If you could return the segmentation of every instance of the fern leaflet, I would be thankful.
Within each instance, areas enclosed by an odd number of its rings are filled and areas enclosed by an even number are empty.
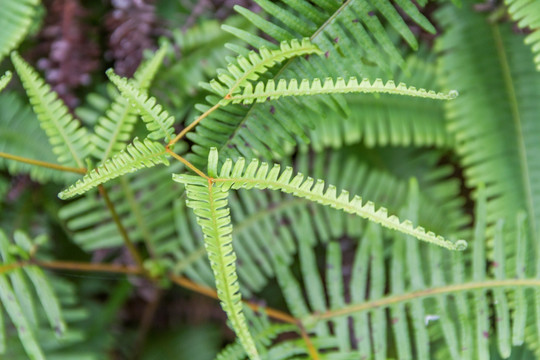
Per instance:
[[[218,296],[232,326],[244,348],[251,359],[259,359],[255,343],[248,329],[242,306],[241,298],[236,269],[236,255],[232,247],[232,228],[228,205],[228,192],[199,176],[185,176],[178,180],[186,185],[187,205],[194,209],[198,223],[201,227],[204,234],[205,245],[214,275]]]
[[[222,70],[218,77],[210,82],[211,86],[215,88],[223,96],[227,95],[229,96],[237,92],[242,87],[248,85],[250,80],[257,80],[260,75],[276,64],[293,57],[311,54],[322,54],[322,51],[308,39],[304,38],[300,43],[296,38],[290,41],[282,41],[279,49],[271,50],[265,47],[261,47],[258,54],[251,51],[247,57],[241,55],[237,57],[237,64],[229,64],[227,70]],[[225,85],[226,89],[222,87]]]
[[[537,70],[540,71],[540,15],[540,1],[536,0],[505,0],[504,3],[508,8],[508,12],[514,21],[518,21],[517,25],[522,29],[529,28],[532,32],[525,37],[525,44],[530,45],[533,53],[535,55],[534,60]]]
[[[252,188],[278,190],[353,214],[357,215],[384,226],[412,236],[420,240],[428,242],[453,250],[464,250],[468,244],[463,240],[452,242],[432,232],[428,232],[422,227],[413,227],[412,221],[406,220],[402,222],[396,215],[389,216],[386,208],[382,207],[375,211],[375,204],[369,201],[364,204],[361,197],[357,196],[350,200],[348,191],[342,190],[338,196],[336,186],[330,185],[326,188],[323,180],[315,180],[309,177],[305,179],[303,174],[299,173],[291,179],[293,168],[287,167],[280,175],[280,165],[275,163],[272,168],[266,163],[259,163],[258,159],[253,159],[246,168],[245,159],[241,158],[234,163],[231,159],[227,159],[221,168],[218,177],[217,164],[217,150],[212,148],[209,155],[209,174],[216,185],[226,191],[231,188],[236,189],[243,188],[248,189]],[[181,174],[172,176],[174,180],[183,183],[193,181],[194,176]]]
[[[9,71],[8,70],[5,74],[0,77],[0,91],[2,91],[7,85],[10,81],[12,77],[12,73]]]
[[[94,145],[93,154],[95,156],[103,161],[126,147],[126,142],[130,137],[137,119],[137,117],[129,103],[124,97],[117,95],[103,116],[99,117],[98,122],[95,127],[94,134],[92,140]],[[143,91],[147,91],[149,86],[153,79],[162,62],[167,50],[167,46],[162,46],[150,59],[142,63],[134,74],[132,82]]]
[[[242,94],[233,95],[220,101],[220,103],[225,105],[231,102],[236,103],[250,104],[254,102],[264,102],[268,100],[274,100],[286,96],[299,96],[342,93],[382,93],[402,95],[406,95],[415,97],[445,100],[453,99],[457,97],[457,91],[451,91],[447,94],[430,91],[423,89],[417,89],[413,86],[408,87],[404,83],[400,83],[396,86],[393,80],[388,80],[385,85],[381,79],[376,79],[372,84],[368,79],[364,79],[359,83],[356,77],[351,77],[347,82],[342,78],[337,78],[335,82],[332,78],[326,78],[323,85],[320,79],[316,78],[311,81],[308,79],[302,79],[299,84],[297,79],[290,79],[288,83],[286,79],[281,79],[277,83],[273,80],[269,80],[265,83],[261,81],[256,84],[254,89],[250,83],[246,85]]]
[[[126,149],[106,161],[67,189],[58,194],[59,198],[63,199],[67,199],[77,195],[82,194],[95,187],[112,179],[145,167],[151,167],[162,163],[168,165],[169,163],[165,155],[165,148],[160,144],[146,139],[141,143],[136,137],[132,144],[128,145]]]
[[[0,16],[0,63],[10,51],[16,48],[26,35],[32,23],[39,0],[21,0],[17,1],[7,0],[0,0],[0,9],[2,9],[2,16]]]
[[[116,75],[112,69],[109,69],[106,73],[110,80],[115,84],[122,94],[124,96],[128,99],[139,113],[146,124],[147,129],[150,131],[149,138],[155,140],[163,138],[167,141],[171,141],[174,133],[172,126],[174,122],[174,118],[160,105],[156,104],[156,100],[154,97],[150,97],[125,78]]]
[[[89,152],[89,137],[85,128],[81,126],[72,116],[64,104],[32,67],[28,64],[16,53],[12,53],[11,58],[28,96],[42,127],[45,131],[53,148],[53,151],[57,156],[60,163],[67,166],[76,166],[84,169],[84,159]]]

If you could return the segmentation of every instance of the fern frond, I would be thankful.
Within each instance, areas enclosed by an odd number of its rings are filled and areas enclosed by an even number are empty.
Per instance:
[[[68,109],[58,97],[32,67],[23,60],[15,51],[11,56],[12,61],[26,91],[36,114],[40,122],[41,126],[45,131],[53,148],[53,152],[57,155],[58,161],[63,165],[85,168],[84,158],[88,155],[90,142],[86,128],[82,127],[71,115]]]
[[[540,71],[540,16],[538,15],[540,12],[540,1],[536,0],[505,0],[504,2],[512,19],[517,22],[517,25],[522,29],[528,28],[531,32],[525,38],[524,42],[531,47],[531,51],[533,52],[537,71]]]
[[[232,228],[227,201],[228,192],[200,177],[184,177],[182,182],[186,185],[187,205],[192,208],[197,216],[197,222],[201,227],[205,237],[205,245],[214,275],[218,296],[231,324],[241,343],[251,359],[260,359],[255,344],[249,331],[243,311],[240,292],[236,270],[236,255],[232,247]]]
[[[233,95],[219,102],[224,105],[230,102],[235,103],[250,104],[254,102],[264,102],[270,100],[274,100],[286,96],[306,96],[326,94],[347,93],[382,93],[442,100],[448,100],[456,98],[458,94],[456,91],[451,91],[447,94],[421,89],[401,83],[396,86],[394,81],[390,80],[385,83],[380,79],[376,79],[372,84],[369,79],[364,79],[359,83],[356,77],[352,77],[346,82],[342,77],[335,80],[327,77],[323,84],[320,79],[316,78],[311,81],[303,78],[300,82],[295,79],[286,80],[281,78],[276,85],[275,80],[268,80],[268,82],[258,82],[253,89],[252,84],[247,84],[241,94]]]
[[[498,219],[505,220],[505,234],[513,239],[517,237],[514,218],[516,213],[526,210],[530,235],[537,240],[540,235],[540,189],[539,184],[540,168],[534,154],[540,153],[540,144],[537,140],[540,136],[540,123],[536,117],[540,112],[540,104],[537,100],[537,95],[540,90],[540,72],[536,71],[530,51],[513,31],[510,24],[488,22],[485,15],[464,8],[444,7],[437,14],[447,30],[437,43],[438,50],[443,52],[440,63],[445,86],[449,88],[459,86],[462,95],[454,101],[446,103],[448,131],[456,136],[455,148],[464,170],[466,184],[472,189],[484,184],[491,200],[487,202],[488,239],[492,239],[493,229]],[[505,251],[510,269],[514,267],[515,245],[508,243]],[[477,43],[467,42],[469,32],[474,30]],[[487,102],[493,106],[484,106]]]
[[[100,116],[94,130],[92,141],[94,145],[93,154],[95,157],[104,161],[125,148],[126,142],[130,140],[134,125],[137,119],[133,108],[124,97],[117,95],[111,103],[103,116]],[[143,92],[147,91],[167,52],[169,46],[163,45],[151,58],[143,62],[134,74],[132,82],[136,86]]]
[[[35,11],[40,0],[22,0],[18,1],[4,0],[0,0],[0,9],[2,9],[2,15],[0,19],[0,63],[6,55],[16,48],[26,35],[34,19]]]
[[[56,157],[53,153],[46,134],[40,129],[40,125],[29,104],[14,92],[6,91],[0,94],[0,135],[0,152],[17,155],[32,159],[37,159],[52,163],[56,163]],[[32,179],[40,182],[53,181],[57,182],[68,181],[74,181],[72,175],[51,169],[36,166],[16,161],[10,161],[0,157],[0,168],[5,169],[12,175],[21,174],[29,174]]]
[[[160,144],[146,139],[142,142],[135,138],[132,144],[128,145],[125,151],[123,151],[106,161],[67,189],[58,194],[59,198],[64,200],[74,196],[82,194],[97,186],[110,180],[145,167],[152,167],[159,164],[169,164],[166,154],[165,148]]]
[[[12,73],[9,71],[8,70],[5,74],[0,77],[0,91],[2,91],[7,85],[10,81],[12,77]]]
[[[301,42],[296,39],[289,41],[282,41],[279,49],[272,50],[265,47],[260,48],[258,53],[250,52],[248,56],[239,55],[236,59],[236,64],[229,64],[226,70],[221,70],[217,78],[209,82],[212,88],[223,96],[230,96],[239,91],[251,81],[256,80],[272,66],[285,60],[299,56],[311,54],[322,54],[322,51],[308,39],[304,38]]]
[[[115,84],[122,94],[127,98],[138,113],[140,113],[142,118],[145,123],[147,128],[150,132],[148,136],[151,139],[156,140],[164,138],[168,142],[173,139],[174,130],[172,126],[174,122],[174,118],[160,105],[156,103],[155,97],[150,97],[141,90],[137,88],[135,84],[131,83],[125,78],[116,75],[111,68],[106,73],[110,80]]]
[[[258,159],[254,159],[245,167],[245,160],[241,157],[236,163],[229,159],[225,160],[218,177],[217,164],[217,151],[214,147],[209,156],[209,173],[216,185],[226,191],[230,189],[250,188],[277,190],[300,197],[356,215],[424,241],[429,242],[453,250],[465,250],[466,243],[463,239],[454,243],[421,227],[414,227],[411,221],[406,220],[401,222],[396,215],[389,216],[387,209],[382,207],[377,210],[371,201],[364,203],[361,197],[357,196],[350,200],[348,191],[344,190],[338,195],[336,187],[332,185],[326,186],[323,180],[314,181],[311,177],[305,178],[301,172],[291,179],[293,171],[290,166],[281,172],[279,163],[271,167],[266,163],[259,163]],[[180,182],[187,182],[194,178],[192,175],[173,175],[174,180]]]

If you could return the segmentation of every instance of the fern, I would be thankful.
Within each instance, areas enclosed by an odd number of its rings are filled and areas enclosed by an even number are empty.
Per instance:
[[[524,42],[531,47],[531,49],[534,55],[534,61],[536,65],[536,69],[540,72],[540,18],[537,16],[540,11],[540,3],[536,0],[505,0],[504,2],[508,9],[508,12],[514,21],[518,21],[518,26],[523,29],[528,28],[532,32],[526,36]]]
[[[259,82],[253,87],[247,84],[242,94],[234,95],[224,99],[220,103],[224,105],[230,102],[237,103],[250,104],[254,102],[264,102],[268,100],[274,100],[284,96],[302,96],[341,93],[382,93],[404,95],[416,97],[444,100],[453,99],[457,97],[457,92],[452,91],[447,94],[437,93],[423,89],[417,89],[414,87],[408,87],[403,83],[395,85],[394,81],[388,81],[385,85],[381,79],[377,79],[372,83],[367,79],[363,79],[359,84],[355,77],[351,77],[347,82],[342,78],[337,78],[335,82],[330,78],[325,79],[323,84],[320,79],[313,79],[310,84],[310,79],[302,79],[299,83],[296,79],[286,80],[282,79],[276,84],[273,80],[269,80],[267,83]]]
[[[14,93],[6,91],[0,95],[0,132],[2,136],[0,139],[0,151],[10,154],[14,154],[32,159],[37,159],[52,163],[56,163],[56,157],[51,150],[47,136],[40,128],[39,123],[32,111],[29,105],[25,103],[21,97]],[[73,181],[72,176],[55,170],[34,166],[20,162],[7,160],[2,158],[0,161],[0,167],[7,170],[11,175],[24,174],[29,174],[32,179],[41,182],[51,181],[58,182]],[[33,141],[27,141],[30,137]]]
[[[151,139],[155,140],[163,138],[167,141],[172,141],[174,130],[172,126],[174,120],[162,106],[156,103],[156,99],[145,94],[132,83],[129,83],[127,79],[117,76],[111,68],[106,72],[111,81],[118,87],[120,91],[132,104],[135,107],[136,111],[140,113],[143,120],[146,124],[147,128],[150,132],[148,136]]]
[[[26,90],[31,103],[38,118],[49,139],[49,141],[60,163],[67,166],[75,166],[81,168],[85,168],[84,160],[90,150],[90,144],[89,137],[85,128],[80,126],[74,118],[72,117],[67,108],[57,96],[43,80],[38,75],[32,67],[25,62],[17,53],[12,53],[11,58],[18,74]]]
[[[12,77],[12,73],[8,71],[3,75],[0,78],[0,91],[1,91],[7,86],[10,81]]]
[[[218,87],[229,97],[239,91],[251,81],[257,80],[260,76],[260,74],[265,73],[268,69],[276,64],[288,59],[299,56],[311,54],[323,54],[320,50],[307,39],[303,39],[301,43],[298,40],[294,39],[289,42],[285,41],[281,42],[279,49],[274,50],[270,50],[265,47],[260,48],[259,53],[252,52],[247,56],[239,55],[236,60],[236,64],[229,64],[226,71],[222,70],[219,74],[217,79],[212,80],[210,83],[214,88]],[[225,85],[226,89],[222,89]]]
[[[106,111],[104,116],[99,117],[98,122],[94,129],[93,143],[94,145],[93,154],[96,158],[103,159],[107,159],[125,148],[127,142],[130,138],[135,123],[137,118],[127,100],[118,94]],[[148,60],[142,63],[134,74],[132,82],[143,91],[147,91],[167,52],[167,46],[164,45]]]
[[[169,164],[168,160],[165,155],[165,148],[158,143],[146,139],[142,142],[135,138],[132,144],[128,145],[125,151],[122,151],[93,170],[82,179],[78,181],[67,189],[57,195],[62,199],[67,199],[74,196],[82,194],[93,188],[110,180],[145,167],[151,167],[160,164]]]
[[[39,3],[39,0],[24,0],[20,1],[0,0],[0,7],[2,10],[3,15],[0,19],[0,48],[0,61],[1,63],[5,56],[15,49],[24,38],[29,30],[35,15],[35,10]]]
[[[303,174],[298,174],[291,179],[292,173],[292,168],[288,167],[280,174],[280,166],[276,163],[271,169],[267,163],[260,163],[255,159],[246,167],[243,157],[234,163],[229,159],[225,160],[218,177],[217,166],[217,150],[213,149],[209,156],[209,165],[214,164],[217,168],[210,168],[209,172],[217,186],[224,190],[243,188],[248,189],[252,188],[278,190],[347,212],[354,214],[380,224],[384,226],[449,249],[462,250],[466,249],[466,242],[462,240],[451,242],[431,232],[427,232],[421,227],[414,228],[410,221],[401,222],[396,216],[389,216],[386,208],[375,209],[375,205],[371,202],[363,203],[362,198],[356,196],[350,201],[348,191],[344,190],[338,195],[335,186],[330,185],[326,188],[323,180],[315,180],[309,177],[305,179]],[[173,176],[174,181],[189,183],[197,178],[189,175],[177,175]]]
[[[0,230],[0,251],[5,269],[13,271],[10,275],[0,274],[0,281],[2,285],[1,300],[17,329],[18,335],[30,359],[45,359],[40,346],[35,337],[34,331],[38,323],[34,309],[33,300],[22,271],[18,266],[12,254],[12,246],[3,231]],[[24,271],[33,284],[40,299],[49,321],[57,336],[61,336],[65,331],[65,324],[62,317],[58,300],[42,270],[36,266],[25,266]],[[33,245],[28,237],[21,232],[15,232],[14,238],[20,253],[27,257]],[[6,349],[0,346],[4,353]]]
[[[251,359],[258,359],[259,357],[254,341],[248,329],[242,309],[241,299],[235,266],[236,256],[232,248],[232,228],[227,201],[227,192],[209,183],[205,179],[199,177],[195,180],[185,182],[188,201],[188,206],[193,208],[197,216],[197,220],[205,236],[205,244],[216,281],[216,285],[221,304],[229,319],[233,328],[247,353]]]
[[[300,36],[307,37],[324,52],[324,56],[297,57],[286,62],[267,75],[277,83],[281,79],[291,79],[318,78],[346,76],[351,73],[370,78],[377,70],[371,63],[384,68],[386,78],[391,68],[390,63],[404,64],[402,57],[379,19],[378,9],[386,17],[394,19],[393,25],[403,21],[395,18],[398,14],[391,5],[383,1],[376,4],[354,1],[348,1],[343,3],[325,2],[314,5],[306,1],[272,3],[268,1],[259,1],[261,7],[271,15],[268,21],[262,16],[236,6],[236,9],[258,28],[279,42]],[[213,112],[188,138],[195,143],[187,159],[201,165],[206,163],[210,147],[216,147],[226,157],[263,157],[268,160],[285,157],[290,148],[298,143],[309,143],[308,129],[313,127],[312,118],[319,117],[321,113],[336,112],[345,120],[351,113],[342,95],[336,94],[327,99],[295,98],[283,98],[272,104],[253,104],[249,107],[231,106]],[[252,46],[273,48],[268,40],[225,25],[224,30],[229,31]],[[400,33],[415,48],[417,43],[409,29],[404,24],[398,25]],[[212,106],[222,100],[222,92],[207,99]],[[415,19],[422,18],[411,14],[417,12],[416,8],[408,6],[406,11]],[[202,104],[197,110],[205,113],[210,107]],[[246,56],[247,52],[235,47],[240,55]]]

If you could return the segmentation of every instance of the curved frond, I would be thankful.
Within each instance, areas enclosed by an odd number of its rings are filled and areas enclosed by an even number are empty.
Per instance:
[[[218,176],[217,165],[217,150],[213,149],[209,156],[209,174],[216,185],[226,191],[230,189],[250,188],[277,190],[300,197],[353,214],[419,239],[453,250],[464,250],[467,246],[464,240],[453,242],[431,232],[427,232],[423,227],[413,227],[412,221],[406,220],[402,222],[394,215],[389,216],[386,208],[382,207],[376,210],[375,205],[369,201],[364,203],[361,197],[356,195],[350,201],[349,192],[343,189],[338,196],[336,187],[332,185],[326,187],[323,180],[315,180],[300,173],[292,177],[293,170],[290,166],[281,171],[280,165],[276,164],[271,167],[266,163],[259,163],[258,159],[254,159],[245,167],[245,160],[241,157],[236,163],[229,159],[225,161]],[[191,175],[174,175],[173,180],[183,183],[193,181],[195,177]]]
[[[8,70],[5,74],[0,77],[0,91],[2,91],[7,85],[10,81],[12,77],[12,73],[9,71]]]
[[[299,81],[295,79],[286,80],[284,79],[279,80],[276,85],[275,80],[268,80],[268,82],[258,82],[254,87],[250,84],[246,85],[243,92],[222,100],[220,103],[224,105],[230,102],[235,103],[250,104],[254,102],[264,102],[270,100],[274,100],[286,96],[306,96],[326,94],[347,93],[381,93],[442,100],[448,100],[456,98],[458,94],[456,91],[451,91],[447,94],[421,89],[401,83],[396,85],[394,81],[390,80],[385,83],[380,79],[376,79],[372,84],[369,79],[364,79],[359,83],[356,77],[350,77],[346,82],[342,77],[335,80],[327,77],[323,84],[320,79],[316,78],[312,80],[306,79]]]
[[[147,128],[150,132],[148,136],[151,139],[156,140],[164,138],[167,141],[171,141],[174,136],[174,130],[172,126],[174,122],[174,117],[170,116],[166,110],[160,105],[156,103],[156,99],[147,95],[144,91],[140,89],[133,83],[115,74],[113,70],[109,68],[107,75],[111,81],[115,84],[120,91],[130,102],[134,108],[141,116]]]
[[[126,99],[118,94],[111,103],[104,115],[99,117],[98,121],[94,129],[94,133],[92,140],[94,147],[92,152],[94,156],[102,161],[104,161],[125,148],[127,141],[129,141],[137,118],[133,108]],[[168,47],[164,45],[149,59],[143,62],[134,74],[132,82],[144,92],[147,91],[167,52]]]
[[[214,275],[218,296],[231,324],[241,343],[251,359],[260,359],[255,344],[251,335],[243,312],[240,292],[236,270],[236,255],[232,247],[232,227],[227,200],[228,192],[200,177],[192,177],[183,183],[186,185],[187,205],[192,208],[197,216],[197,220],[205,236],[205,245]]]
[[[11,57],[16,70],[20,78],[42,127],[46,133],[53,148],[53,151],[62,165],[85,168],[84,158],[88,155],[90,142],[86,128],[82,127],[72,116],[67,108],[58,97],[32,67],[28,64],[16,53],[12,53]]]
[[[540,15],[540,1],[536,0],[505,0],[504,2],[508,9],[508,12],[514,21],[517,21],[518,26],[522,29],[528,28],[531,32],[525,38],[524,42],[531,47],[533,53],[537,71],[540,71]]]
[[[0,18],[0,62],[13,50],[17,48],[19,44],[25,37],[31,25],[34,18],[36,8],[39,3],[39,0],[22,0],[18,1],[6,0],[0,0],[0,9],[2,9],[2,15]]]
[[[265,47],[260,48],[258,53],[250,52],[248,56],[239,55],[236,59],[236,64],[229,64],[226,70],[222,70],[216,78],[209,83],[216,91],[224,96],[230,96],[238,92],[251,81],[257,80],[260,76],[275,64],[294,57],[311,54],[322,54],[322,52],[317,46],[313,44],[305,37],[301,42],[296,39],[289,41],[282,41],[279,49],[272,50]]]
[[[125,151],[123,151],[109,159],[86,175],[80,180],[57,195],[62,199],[67,199],[77,195],[83,194],[93,188],[110,180],[145,167],[152,167],[159,164],[169,164],[166,154],[165,148],[160,144],[146,139],[142,142],[135,138],[132,144],[128,145]]]

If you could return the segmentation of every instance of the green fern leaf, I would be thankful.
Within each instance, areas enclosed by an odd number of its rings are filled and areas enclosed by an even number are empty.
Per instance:
[[[255,158],[245,168],[245,161],[242,157],[234,163],[229,158],[225,161],[217,177],[217,150],[213,148],[209,156],[209,173],[216,185],[226,191],[231,188],[236,189],[242,188],[249,189],[253,188],[262,189],[279,190],[300,197],[356,215],[424,241],[429,242],[453,250],[464,250],[468,244],[462,239],[454,243],[421,227],[414,228],[412,222],[406,220],[401,222],[396,215],[389,216],[386,208],[381,207],[377,210],[372,202],[363,203],[362,197],[356,196],[350,201],[348,191],[343,190],[338,196],[336,186],[330,185],[326,188],[323,180],[315,180],[311,178],[304,178],[303,174],[299,173],[291,179],[293,170],[288,166],[280,175],[280,165],[275,164],[271,169],[267,163],[261,163]],[[190,175],[173,175],[174,180],[180,182],[190,181],[194,176]]]
[[[286,80],[282,79],[276,84],[274,80],[270,80],[266,83],[262,82],[258,82],[254,87],[250,84],[246,85],[242,94],[233,95],[226,99],[221,100],[221,104],[225,105],[230,102],[237,103],[250,104],[254,102],[264,102],[268,100],[274,100],[286,96],[302,96],[343,93],[381,93],[402,95],[406,95],[415,97],[445,100],[453,99],[457,97],[457,91],[451,91],[447,94],[439,93],[422,89],[418,89],[412,86],[408,87],[404,83],[400,83],[396,86],[394,81],[390,80],[385,83],[380,79],[376,79],[372,84],[368,79],[364,79],[359,83],[355,77],[351,77],[347,82],[342,78],[337,78],[335,82],[332,78],[326,78],[323,85],[320,79],[316,78],[311,81],[308,79],[303,79],[299,82],[295,79]]]
[[[30,65],[25,62],[17,53],[12,53],[11,58],[18,74],[21,79],[36,114],[52,145],[53,151],[57,156],[60,163],[67,166],[75,166],[81,168],[85,168],[84,160],[89,152],[89,138],[86,128],[82,127],[71,115],[67,108],[63,103],[45,82]]]
[[[271,67],[287,59],[299,56],[311,54],[322,54],[318,47],[310,42],[306,37],[300,42],[294,39],[289,42],[285,41],[281,42],[279,49],[271,50],[265,47],[261,47],[258,54],[254,52],[250,52],[248,56],[238,56],[236,60],[237,64],[229,64],[227,70],[222,70],[218,77],[210,82],[210,84],[214,90],[223,96],[234,94],[251,81],[256,80]]]
[[[228,192],[210,183],[206,179],[196,176],[184,176],[175,180],[186,184],[187,205],[192,208],[197,216],[197,220],[205,236],[205,245],[214,275],[218,296],[232,326],[244,348],[251,359],[259,359],[255,343],[248,329],[242,306],[240,291],[236,271],[236,255],[232,247],[232,228],[227,201]]]
[[[111,81],[115,84],[122,94],[129,100],[136,111],[140,113],[143,120],[146,124],[147,128],[150,132],[148,136],[151,139],[156,140],[164,138],[168,142],[172,140],[174,135],[174,130],[172,126],[174,122],[174,118],[160,105],[156,103],[156,99],[147,95],[134,84],[128,81],[128,79],[116,75],[112,69],[108,69],[107,75]]]
[[[20,0],[16,1],[10,0],[0,0],[0,9],[2,9],[2,16],[0,16],[0,63],[4,58],[4,57],[17,47],[26,35],[34,19],[35,11],[40,1],[38,0]]]
[[[106,111],[104,115],[99,118],[95,128],[92,140],[94,145],[93,154],[95,157],[104,161],[125,148],[126,142],[130,140],[131,136],[137,117],[129,103],[124,97],[117,95]],[[164,45],[149,59],[141,64],[135,73],[133,77],[132,83],[141,89],[141,91],[146,92],[162,62],[169,46]]]
[[[165,148],[160,144],[146,139],[141,143],[136,137],[132,144],[128,145],[125,151],[123,151],[106,161],[67,189],[58,194],[59,198],[63,199],[67,199],[77,195],[82,194],[93,188],[110,180],[145,167],[151,167],[160,164],[169,164],[168,160],[165,155],[166,153]]]
[[[508,12],[514,21],[517,21],[517,25],[522,29],[530,29],[531,33],[526,36],[524,42],[531,47],[531,49],[534,55],[534,61],[536,65],[536,69],[540,72],[540,15],[540,1],[536,0],[505,0],[504,2],[508,9]]]
[[[2,91],[7,85],[10,81],[12,77],[12,73],[9,71],[8,70],[5,74],[0,77],[0,91]]]

